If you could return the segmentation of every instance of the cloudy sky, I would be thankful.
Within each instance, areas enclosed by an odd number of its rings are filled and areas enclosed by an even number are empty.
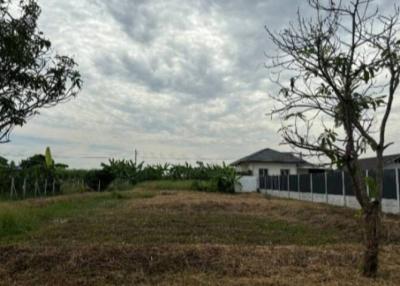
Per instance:
[[[76,99],[66,104],[42,112],[22,128],[16,129],[11,138],[12,142],[1,146],[1,155],[16,160],[38,152],[43,152],[46,146],[50,146],[57,161],[65,162],[74,167],[94,167],[107,158],[133,158],[134,148],[138,150],[140,159],[148,162],[167,161],[194,161],[198,160],[214,162],[229,161],[266,147],[289,150],[286,146],[279,146],[281,140],[277,132],[280,125],[278,119],[272,119],[265,115],[274,104],[268,97],[268,93],[276,90],[267,77],[264,53],[273,50],[264,30],[265,24],[277,31],[289,23],[304,0],[184,0],[38,0],[43,10],[39,26],[51,40],[56,51],[75,57],[84,79],[84,88]],[[390,138],[397,138],[400,134],[392,122],[389,131]],[[399,152],[398,146],[393,146],[390,152]],[[391,1],[381,1],[383,6]]]

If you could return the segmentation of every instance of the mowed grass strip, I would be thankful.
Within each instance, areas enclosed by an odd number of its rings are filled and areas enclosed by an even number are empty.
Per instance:
[[[362,239],[362,233],[359,228],[359,219],[354,211],[343,210],[343,214],[335,208],[323,210],[322,206],[304,205],[294,201],[268,200],[259,195],[228,195],[191,192],[167,191],[152,191],[153,197],[149,200],[125,200],[116,207],[95,210],[89,215],[72,217],[61,224],[51,224],[43,228],[31,237],[30,244],[58,245],[73,244],[77,245],[91,243],[112,243],[142,245],[188,244],[263,245],[320,245],[340,243],[359,243]],[[392,239],[399,236],[400,231],[395,231],[391,234]],[[131,193],[141,193],[137,191],[122,193],[129,197]]]
[[[30,238],[31,233],[46,227],[50,224],[62,224],[69,219],[76,217],[89,217],[91,213],[101,211],[102,209],[113,208],[120,204],[122,199],[147,198],[153,197],[156,194],[144,192],[135,192],[127,194],[113,192],[111,193],[92,193],[57,197],[45,199],[36,199],[14,202],[0,202],[0,243],[11,243],[14,241],[25,240]]]
[[[0,209],[0,242],[9,243],[16,241],[34,244],[61,245],[65,244],[108,243],[117,243],[141,245],[178,244],[196,244],[200,243],[221,244],[260,245],[320,245],[342,243],[360,243],[362,239],[361,219],[356,211],[340,208],[295,201],[269,200],[258,194],[246,195],[231,195],[173,191],[148,191],[140,188],[133,191],[76,195],[44,200],[34,200],[23,202],[1,204]],[[400,227],[398,218],[385,218],[384,243],[400,243]]]
[[[358,275],[362,248],[361,218],[357,211],[341,208],[290,200],[268,199],[259,194],[230,195],[171,190],[147,190],[142,187],[133,191],[77,195],[41,200],[11,203],[3,203],[0,207],[4,227],[0,245],[0,285],[295,285],[397,285],[400,278],[400,248],[398,244],[400,235],[400,219],[396,216],[384,216],[386,231],[381,259],[382,267],[377,280],[367,280]]]
[[[72,218],[63,224],[54,225],[50,228],[45,228],[35,236],[38,243],[56,244],[60,245],[73,242],[78,243],[116,243],[142,245],[181,244],[195,244],[199,243],[222,244],[263,245],[288,245],[292,244],[305,245],[318,245],[341,242],[337,239],[334,231],[326,231],[322,232],[317,228],[305,224],[291,223],[284,221],[249,215],[220,213],[200,214],[193,213],[189,214],[178,211],[161,212],[150,210],[137,209],[122,214],[111,210],[102,215]]]
[[[58,200],[31,201],[3,214],[0,218],[2,222],[2,241],[11,242],[17,239],[25,243],[54,245],[98,243],[116,243],[140,245],[189,244],[208,243],[212,244],[269,245],[320,245],[342,243],[360,243],[362,239],[361,219],[355,211],[346,209],[293,201],[266,199],[260,195],[230,195],[172,191],[145,191],[141,188],[128,192],[117,192],[102,194],[77,195]],[[400,233],[399,219],[389,219],[384,234],[384,243],[399,243]]]

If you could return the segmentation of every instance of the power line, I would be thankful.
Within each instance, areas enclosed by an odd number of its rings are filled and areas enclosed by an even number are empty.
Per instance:
[[[186,161],[184,160],[191,161],[228,161],[237,159],[238,158],[216,157],[209,157],[195,156],[191,157],[181,156],[150,156],[143,155],[139,157],[146,160],[167,160]],[[90,160],[118,158],[124,157],[126,158],[130,156],[124,156],[127,154],[99,155],[93,155],[89,154],[85,155],[61,155],[54,152],[53,157],[57,158],[66,159],[88,159]],[[6,157],[17,157],[26,158],[32,156],[32,154],[27,155],[22,153],[16,154],[4,153],[3,156]],[[135,162],[139,161],[138,160],[138,156],[139,152],[135,149]]]

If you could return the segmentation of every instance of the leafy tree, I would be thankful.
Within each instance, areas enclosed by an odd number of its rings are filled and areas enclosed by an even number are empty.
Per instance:
[[[15,126],[23,126],[28,118],[38,113],[38,109],[52,107],[59,103],[64,102],[77,95],[81,87],[81,76],[77,70],[75,61],[71,58],[53,53],[51,49],[51,43],[37,27],[37,21],[41,13],[40,8],[34,0],[25,0],[19,1],[17,12],[11,9],[13,3],[9,0],[0,0],[0,120],[0,143],[8,142],[10,133]]]
[[[108,168],[104,168],[101,170],[91,170],[85,174],[85,178],[84,179],[86,187],[94,191],[103,191],[107,189],[107,188],[112,182],[115,178],[114,174]]]
[[[381,205],[383,185],[383,153],[391,143],[386,142],[386,128],[392,108],[395,94],[398,88],[400,76],[399,8],[394,6],[393,15],[382,15],[373,5],[373,0],[332,1],[309,0],[308,3],[315,12],[315,17],[309,19],[302,17],[299,11],[297,21],[280,32],[276,33],[267,28],[268,35],[279,51],[278,55],[271,57],[267,65],[273,74],[278,76],[273,79],[281,88],[280,93],[272,96],[279,104],[271,113],[280,116],[282,123],[281,133],[285,142],[296,148],[309,151],[311,155],[325,156],[340,168],[344,167],[349,173],[356,197],[363,210],[365,237],[365,247],[363,267],[363,274],[371,278],[377,274],[381,221]],[[359,157],[368,150],[374,151],[378,162],[375,172],[376,178],[372,184],[368,183],[372,192],[367,193],[367,184],[359,162]]]
[[[46,165],[46,159],[44,155],[40,154],[36,154],[26,159],[21,161],[20,166],[21,169],[28,169],[34,167],[43,167],[43,169]]]
[[[69,167],[69,165],[62,163],[57,163],[54,165],[57,170],[67,170]]]
[[[5,158],[1,156],[0,157],[0,167],[8,167],[8,160]]]

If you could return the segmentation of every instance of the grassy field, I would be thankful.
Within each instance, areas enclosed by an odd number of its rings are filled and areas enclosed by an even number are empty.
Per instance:
[[[360,259],[362,234],[359,229],[360,218],[358,212],[342,208],[296,201],[267,198],[259,194],[228,195],[167,189],[175,187],[164,182],[145,184],[131,191],[94,194],[78,194],[48,199],[0,203],[0,285],[329,285],[398,285],[400,280],[400,218],[393,216],[385,216],[384,244],[381,257],[382,266],[379,277],[375,280],[363,279],[358,273]],[[185,189],[181,186],[175,189]]]

